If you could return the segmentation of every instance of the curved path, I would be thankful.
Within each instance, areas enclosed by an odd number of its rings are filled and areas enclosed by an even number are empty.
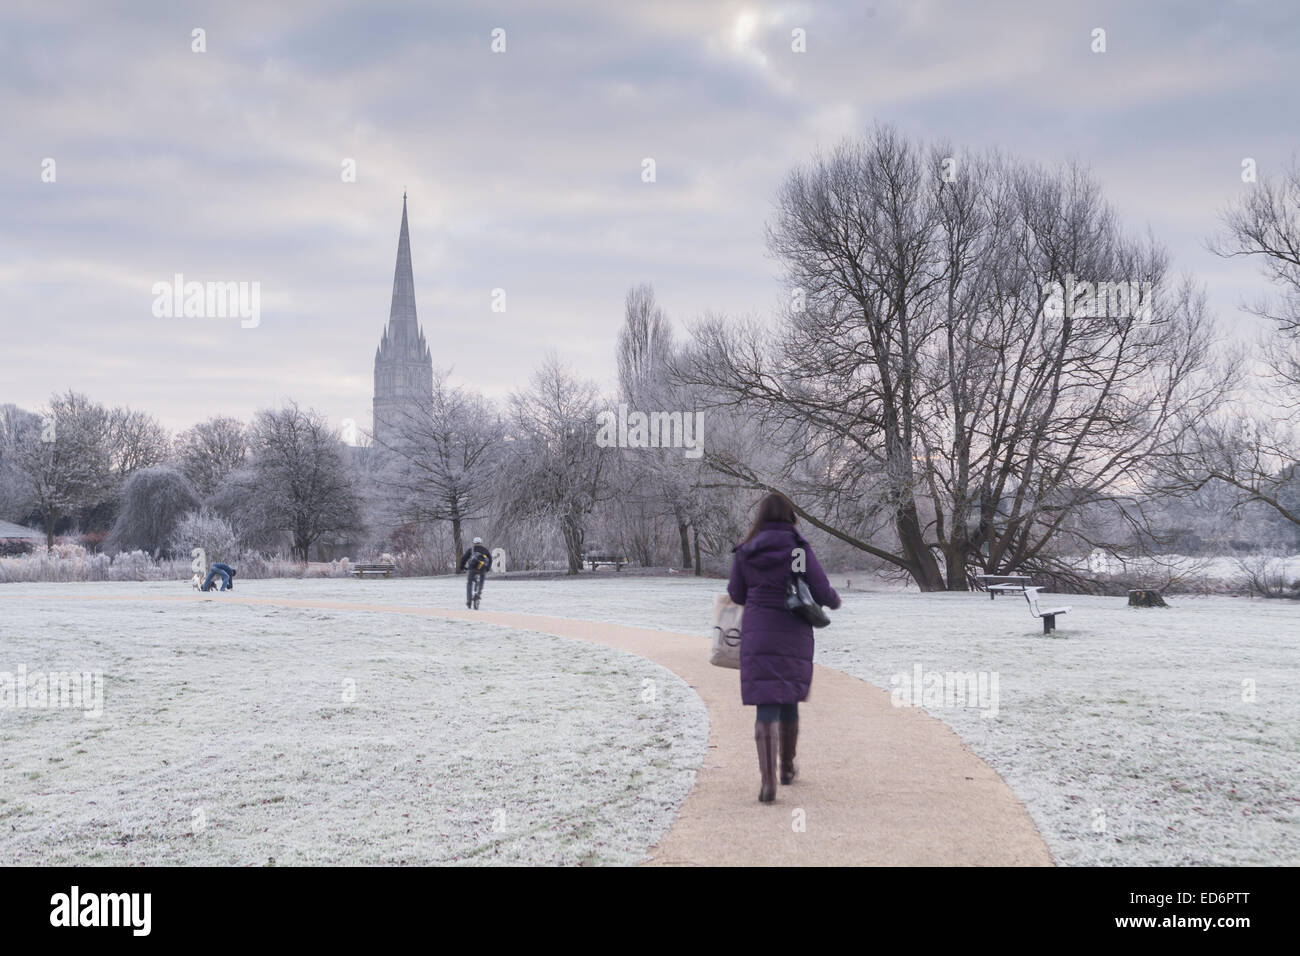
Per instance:
[[[694,786],[670,829],[650,852],[649,865],[1052,865],[1050,854],[1023,805],[993,769],[973,754],[948,726],[917,709],[893,707],[888,692],[844,673],[817,666],[809,701],[800,707],[799,776],[792,786],[779,786],[776,802],[760,805],[752,709],[740,705],[738,672],[709,665],[706,642],[701,637],[621,625],[515,613],[221,595],[220,600],[241,604],[365,611],[474,620],[606,645],[644,657],[677,673],[700,695],[711,717],[708,749]],[[0,595],[0,599],[161,601],[178,602],[215,599],[211,596]]]

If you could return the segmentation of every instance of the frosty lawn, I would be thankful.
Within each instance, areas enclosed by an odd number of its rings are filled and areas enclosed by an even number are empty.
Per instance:
[[[71,710],[0,709],[0,861],[7,864],[226,864],[629,863],[638,861],[671,823],[691,786],[704,748],[709,721],[698,698],[674,674],[632,655],[533,633],[397,615],[220,605],[219,596],[198,606],[99,602],[6,602],[0,610],[0,671],[103,670],[106,687],[104,715],[96,721]],[[23,585],[27,592],[176,593],[172,585]],[[332,582],[342,593],[353,582]]]
[[[0,669],[86,666],[87,646],[102,657],[109,689],[103,732],[93,736],[72,714],[0,714],[6,780],[0,860],[78,861],[97,845],[102,859],[262,862],[262,852],[281,861],[424,862],[460,857],[513,861],[634,861],[670,822],[698,763],[706,722],[696,697],[658,667],[607,651],[533,634],[390,615],[226,606],[216,594],[204,606],[2,601]],[[1046,639],[1022,600],[988,601],[985,595],[848,591],[831,627],[818,633],[818,661],[885,687],[915,669],[998,674],[997,718],[980,717],[980,708],[934,708],[1023,799],[1058,862],[1065,864],[1267,864],[1300,862],[1297,767],[1300,606],[1282,601],[1171,598],[1171,609],[1130,610],[1122,597],[1069,597],[1075,608]],[[484,607],[704,633],[717,581],[608,574],[573,580],[488,579]],[[463,608],[463,580],[447,579],[241,581],[240,595]],[[183,583],[6,585],[0,594],[177,594]],[[557,741],[563,742],[582,782],[549,772]],[[573,703],[567,734],[540,700]],[[641,679],[657,678],[659,712],[640,704]],[[341,681],[356,676],[357,703],[339,702]],[[206,808],[207,829],[191,837],[194,808]],[[508,834],[492,833],[493,811],[505,807]]]
[[[892,690],[895,676],[910,678],[914,670],[997,673],[1000,696],[997,718],[982,717],[980,707],[926,709],[949,725],[1005,779],[1026,805],[1058,863],[1082,865],[1300,864],[1300,702],[1294,689],[1300,685],[1300,605],[1290,601],[1171,597],[1168,609],[1130,609],[1123,597],[1068,596],[1074,609],[1047,638],[1021,598],[988,599],[984,594],[842,591],[844,607],[833,614],[833,625],[817,632],[817,662]],[[493,607],[615,621],[704,634],[712,596],[724,583],[691,579],[642,579],[634,585],[608,577],[565,588],[546,581],[494,582]]]

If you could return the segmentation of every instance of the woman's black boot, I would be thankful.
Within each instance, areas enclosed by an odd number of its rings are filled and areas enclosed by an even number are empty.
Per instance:
[[[792,784],[797,772],[794,762],[798,733],[798,721],[789,722],[781,721],[780,726],[780,783],[784,785]]]
[[[755,725],[755,733],[761,777],[760,802],[772,802],[775,798],[777,753],[778,745],[776,721],[757,721]]]

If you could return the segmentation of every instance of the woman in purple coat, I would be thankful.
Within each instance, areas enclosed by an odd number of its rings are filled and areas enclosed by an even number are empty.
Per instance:
[[[798,702],[807,699],[812,676],[814,643],[812,627],[785,608],[787,584],[799,557],[795,549],[802,549],[804,576],[814,599],[823,606],[839,608],[841,601],[807,542],[795,528],[796,516],[793,504],[784,495],[774,492],[761,499],[749,536],[735,548],[728,590],[732,602],[745,606],[741,630],[740,673],[743,704],[757,706],[755,732],[761,777],[760,802],[774,801],[779,722],[780,783],[791,784],[796,774],[794,762],[798,730]]]

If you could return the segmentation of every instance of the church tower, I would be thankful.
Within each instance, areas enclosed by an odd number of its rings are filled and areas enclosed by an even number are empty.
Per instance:
[[[431,354],[417,319],[407,217],[406,198],[404,193],[402,215],[389,320],[375,355],[374,369],[373,428],[376,446],[381,448],[392,443],[406,413],[431,397],[433,376]]]

